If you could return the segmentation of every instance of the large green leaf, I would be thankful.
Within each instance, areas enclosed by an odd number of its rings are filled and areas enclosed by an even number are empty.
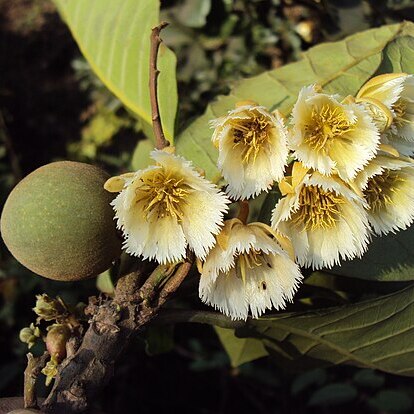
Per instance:
[[[95,72],[103,82],[123,103],[146,123],[151,124],[151,116],[149,92],[149,57],[151,29],[159,23],[159,0],[54,0],[63,18],[67,23],[83,54]],[[174,126],[177,103],[177,90],[175,74],[176,59],[174,54],[162,43],[159,53],[158,66],[161,72],[158,87],[160,110],[166,137],[171,141],[174,134]]]
[[[281,355],[295,361],[300,366],[305,366],[311,361],[317,364],[323,362],[338,364],[346,363],[380,370],[401,375],[414,376],[414,285],[394,294],[359,303],[346,306],[298,314],[287,314],[250,321],[248,330],[239,329],[235,332],[239,335],[254,336],[261,339],[268,350],[276,355]]]
[[[233,329],[228,329],[215,326],[215,330],[220,340],[230,359],[231,367],[237,367],[243,364],[260,358],[268,355],[268,353],[260,340],[253,338],[238,338],[235,334]]]
[[[349,276],[364,279],[389,282],[414,280],[414,228],[411,227],[407,230],[381,237],[375,237],[369,246],[366,254],[360,259],[355,259],[351,261],[343,261],[341,264],[328,271],[336,275]]]
[[[232,108],[237,101],[251,99],[270,108],[279,108],[283,113],[288,114],[297,97],[299,90],[304,86],[317,83],[330,93],[338,93],[344,95],[355,94],[359,89],[371,76],[377,72],[382,62],[384,49],[396,39],[406,36],[412,36],[413,24],[406,22],[399,24],[386,26],[362,32],[351,36],[342,41],[322,44],[309,49],[300,61],[285,66],[242,81],[234,88],[228,96],[220,97],[208,107],[204,115],[199,118],[194,122],[178,137],[176,147],[181,154],[194,161],[197,165],[205,170],[207,177],[214,180],[218,179],[218,172],[216,168],[217,151],[210,143],[211,132],[208,121],[222,115]],[[401,50],[396,58],[400,59],[403,54]],[[398,42],[394,44],[397,49],[401,46]],[[391,55],[386,58],[394,59]],[[398,54],[394,49],[393,54]]]

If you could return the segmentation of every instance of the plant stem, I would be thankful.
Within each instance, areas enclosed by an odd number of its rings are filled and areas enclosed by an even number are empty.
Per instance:
[[[249,213],[249,205],[248,201],[244,200],[240,200],[242,201],[239,201],[239,213],[237,218],[242,222],[242,223],[247,224],[247,221]]]
[[[150,95],[152,118],[153,129],[155,137],[156,148],[161,149],[170,145],[169,141],[165,137],[163,130],[159,111],[158,96],[158,77],[160,72],[157,67],[157,60],[159,47],[162,42],[160,35],[161,30],[166,27],[169,23],[163,22],[152,29],[151,37],[150,60],[150,68],[149,81]]]
[[[47,351],[40,357],[34,357],[32,353],[27,353],[27,366],[24,372],[24,408],[38,408],[37,400],[35,392],[36,381],[39,374],[45,365],[49,355]]]

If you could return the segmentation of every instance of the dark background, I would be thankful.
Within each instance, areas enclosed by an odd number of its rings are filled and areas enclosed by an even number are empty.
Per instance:
[[[43,164],[60,159],[78,160],[99,165],[111,173],[129,170],[134,147],[143,136],[138,123],[105,88],[90,70],[66,27],[49,0],[0,0],[0,206],[13,187],[22,177]],[[109,413],[155,413],[164,411],[188,413],[348,413],[352,410],[376,413],[413,413],[414,380],[352,367],[332,367],[293,373],[267,358],[233,369],[212,327],[193,325],[181,325],[162,332],[162,354],[147,356],[155,351],[142,336],[134,341],[117,366],[114,379],[97,405]],[[162,0],[162,17],[172,23],[172,29],[165,34],[165,40],[177,55],[180,102],[177,129],[181,129],[204,110],[206,106],[216,95],[226,93],[235,81],[298,59],[302,51],[320,42],[339,39],[357,31],[414,17],[413,1],[311,1],[264,0],[248,1],[206,0],[208,14],[201,14],[196,1]],[[1,244],[0,254],[0,397],[21,395],[26,348],[18,339],[19,330],[34,321],[35,295],[45,292],[52,296],[58,294],[73,305],[96,293],[95,280],[75,284],[52,282],[32,274],[17,263]],[[180,299],[181,305],[200,306],[192,288],[190,295],[185,292]],[[160,332],[155,329],[147,337],[159,336]],[[44,395],[47,389],[42,385],[38,391]]]

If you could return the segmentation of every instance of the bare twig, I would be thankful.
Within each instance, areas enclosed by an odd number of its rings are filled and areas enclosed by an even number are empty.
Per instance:
[[[187,260],[180,265],[177,270],[171,278],[169,278],[161,291],[159,295],[158,303],[158,307],[162,306],[175,291],[177,290],[188,274],[190,270],[195,259],[194,253],[188,250],[187,255]]]
[[[27,366],[24,372],[24,408],[38,408],[37,400],[36,396],[35,389],[37,378],[43,368],[46,364],[47,360],[50,354],[46,351],[42,356],[38,357],[34,357],[32,353],[28,353],[27,356],[28,361]]]
[[[169,23],[163,22],[152,29],[151,38],[150,61],[150,68],[149,81],[150,95],[152,118],[153,127],[156,144],[156,148],[161,149],[170,145],[168,140],[164,136],[159,110],[158,97],[158,76],[160,72],[157,67],[157,60],[159,47],[162,41],[160,34],[161,30],[166,27]]]
[[[162,282],[164,280],[170,276],[173,272],[175,270],[175,266],[167,265],[159,265],[151,274],[142,286],[139,291],[139,295],[137,298],[137,302],[144,301],[148,301],[148,302],[152,301],[154,297],[157,292],[157,288]]]

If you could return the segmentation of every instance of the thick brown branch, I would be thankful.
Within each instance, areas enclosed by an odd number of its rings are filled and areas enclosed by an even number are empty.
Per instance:
[[[152,117],[153,129],[155,137],[156,148],[161,149],[169,145],[169,141],[165,137],[163,131],[159,110],[158,97],[158,77],[160,72],[157,67],[157,60],[159,47],[162,42],[160,35],[161,30],[166,27],[169,23],[163,22],[152,30],[151,37],[150,60],[149,86],[150,90],[150,96]]]
[[[41,408],[46,412],[50,413],[69,414],[80,413],[91,407],[90,403],[106,385],[112,376],[115,363],[127,345],[132,335],[141,329],[156,316],[160,308],[165,302],[178,288],[190,269],[193,259],[192,254],[188,260],[181,264],[172,276],[170,267],[160,266],[151,274],[143,285],[139,287],[142,276],[142,270],[123,276],[118,282],[115,291],[114,299],[107,300],[100,304],[92,302],[88,309],[89,314],[93,314],[89,327],[78,350],[61,364],[53,389]],[[164,279],[168,281],[162,285]]]

